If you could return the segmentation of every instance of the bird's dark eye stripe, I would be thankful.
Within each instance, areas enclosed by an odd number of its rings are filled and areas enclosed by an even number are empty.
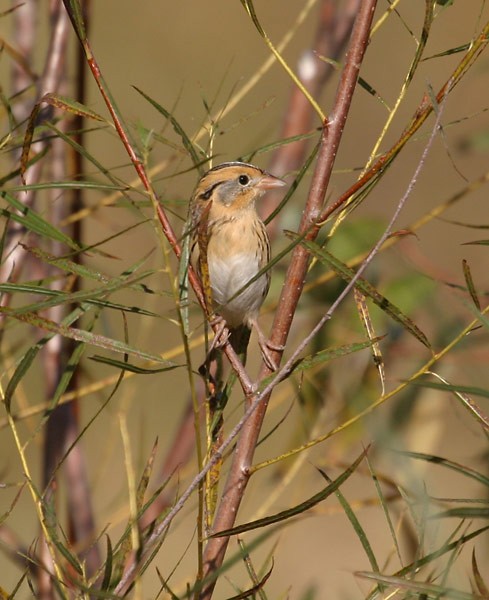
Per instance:
[[[205,200],[209,200],[213,193],[216,188],[223,183],[224,183],[224,181],[220,181],[213,184],[205,191],[199,195],[199,199]]]

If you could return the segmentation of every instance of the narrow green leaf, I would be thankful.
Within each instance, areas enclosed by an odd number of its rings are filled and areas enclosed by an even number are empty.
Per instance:
[[[113,184],[121,186],[122,192],[129,187],[125,185],[119,179],[114,176],[110,170],[99,161],[90,153],[88,151],[86,147],[76,142],[71,135],[68,135],[60,129],[51,124],[50,122],[45,125],[54,132],[56,136],[64,141],[69,145],[81,156],[90,163],[93,164],[97,171],[105,175]]]
[[[17,179],[21,174],[21,169],[22,168],[18,167],[7,173],[7,174],[0,178],[0,188],[3,188],[7,182],[13,179]],[[29,168],[40,160],[42,160],[46,155],[49,149],[48,147],[44,147],[40,152],[29,158],[26,166]]]
[[[371,573],[363,571],[355,572],[356,576],[376,581],[387,586],[398,588],[401,590],[409,590],[416,593],[417,597],[433,598],[437,599],[442,598],[449,598],[455,600],[484,600],[476,595],[439,585],[424,582],[420,582],[409,579],[384,575],[377,573]]]
[[[463,406],[476,418],[485,429],[489,431],[489,418],[485,412],[480,407],[468,394],[473,394],[485,397],[489,397],[489,391],[482,388],[478,388],[471,386],[454,385],[449,383],[435,373],[432,374],[436,376],[444,383],[427,382],[421,381],[413,381],[409,383],[412,385],[435,389],[442,391],[447,391],[452,393],[461,401]]]
[[[158,446],[158,439],[157,437],[154,443],[150,454],[146,463],[143,473],[139,482],[136,494],[136,503],[138,514],[141,510],[144,504],[144,499],[149,483],[154,464],[156,453]]]
[[[375,343],[383,339],[386,336],[381,336],[363,342],[353,343],[326,349],[298,360],[293,367],[291,373],[303,372],[319,365],[341,357],[346,356],[370,347]]]
[[[54,410],[58,404],[62,396],[68,388],[69,384],[72,379],[84,352],[85,348],[85,343],[77,343],[64,368],[53,395],[49,408],[47,412]]]
[[[163,589],[167,592],[170,597],[171,600],[181,600],[180,597],[175,594],[171,589],[168,584],[166,579],[163,577],[160,571],[156,565],[156,571],[161,585]],[[187,597],[191,597],[188,594]]]
[[[127,186],[117,185],[85,180],[74,180],[72,181],[52,181],[44,183],[29,184],[9,187],[9,192],[18,192],[59,189],[66,189],[70,190],[74,189],[106,191],[119,191],[128,190]]]
[[[93,280],[105,283],[109,282],[111,278],[83,264],[71,260],[67,258],[55,256],[37,247],[28,246],[22,243],[22,248],[40,260],[61,270],[79,276],[79,277]]]
[[[461,245],[489,245],[489,240],[485,239],[486,240],[475,240],[470,242],[466,242]]]
[[[303,513],[325,499],[336,491],[355,471],[365,456],[368,449],[367,447],[359,456],[350,467],[343,472],[343,473],[324,489],[307,500],[293,507],[270,516],[253,521],[233,528],[217,532],[209,537],[221,537],[234,535],[287,520]]]
[[[86,32],[81,5],[79,0],[63,0],[63,3],[71,21],[76,34],[80,41],[84,44],[86,43]]]
[[[427,381],[425,382],[418,381],[414,381],[409,384],[412,385],[434,389],[442,391],[457,393],[464,393],[476,395],[487,398],[489,398],[489,389],[481,388],[474,386],[447,384]]]
[[[47,288],[42,288],[37,285],[23,284],[0,284],[0,292],[12,294],[26,293],[55,298],[58,300],[49,303],[56,306],[73,302],[73,298],[64,292]],[[94,297],[85,299],[80,298],[76,301],[81,305],[92,305],[101,307],[140,315],[148,316],[159,319],[160,315],[137,306],[129,306],[117,303],[107,300],[102,300]],[[19,314],[23,312],[23,308],[19,307],[15,309]],[[130,288],[133,286],[127,286]]]
[[[294,363],[288,376],[306,371],[317,366],[367,348],[369,348],[376,342],[381,340],[385,336],[381,336],[371,340],[339,346],[323,350],[298,360]],[[260,381],[260,389],[264,389],[267,385],[273,381],[275,375],[271,374]]]
[[[356,282],[356,286],[362,294],[371,298],[376,305],[404,328],[419,341],[431,350],[431,346],[425,334],[397,307],[381,294],[366,280],[360,277]],[[303,239],[300,243],[309,250],[311,254],[318,258],[321,262],[334,270],[338,276],[348,282],[352,280],[355,274],[354,270],[349,267],[316,243]],[[295,234],[289,234],[294,238],[299,237]]]
[[[122,282],[127,282],[127,288],[146,293],[154,293],[144,284],[135,283],[134,279],[129,281],[129,276],[136,272],[145,262],[152,251],[125,269],[122,275],[115,278],[110,277],[83,264],[78,263],[64,257],[55,256],[44,251],[39,248],[28,246],[21,244],[24,249],[34,255],[41,260],[63,271],[85,278],[101,282],[110,285],[118,280]],[[144,272],[138,276],[138,280],[144,277],[148,277],[156,272],[151,270]],[[143,313],[155,315],[153,313],[140,309]],[[45,288],[38,288],[40,293],[44,293]],[[123,230],[124,232],[134,228],[132,226],[128,229]],[[45,290],[48,294],[52,290]],[[22,286],[26,284],[14,284]],[[84,251],[89,250],[86,247]],[[26,291],[21,289],[20,291]]]
[[[137,87],[133,86],[134,89],[141,95],[159,112],[170,121],[175,131],[181,138],[182,142],[190,157],[195,167],[201,165],[202,158],[198,153],[189,137],[183,128],[171,113],[145,93]]]
[[[388,524],[391,535],[396,551],[400,563],[402,566],[403,561],[395,528],[391,518],[388,506],[387,501],[383,492],[376,473],[370,460],[368,454],[366,456],[366,462],[375,485],[376,491],[380,501],[383,511],[385,517]]]
[[[46,93],[40,101],[46,103],[70,113],[80,116],[84,118],[88,118],[102,122],[109,123],[106,119],[95,112],[83,104],[71,98],[51,93]]]
[[[393,575],[397,578],[403,578],[407,575],[412,576],[413,572],[418,572],[423,566],[432,564],[436,559],[446,554],[458,549],[468,542],[489,530],[489,526],[486,526],[475,531],[465,535],[463,535],[451,542],[443,546],[439,549],[431,553],[421,557],[417,557],[415,561],[404,567]],[[373,600],[378,596],[379,590],[379,586],[377,586],[367,595],[366,600]],[[371,574],[373,579],[379,574]],[[472,596],[470,600],[475,600]],[[406,579],[402,579],[401,581],[406,581]]]
[[[472,552],[472,569],[474,576],[475,583],[479,592],[485,600],[489,600],[489,588],[486,584],[480,573],[477,563],[475,552],[475,547]]]
[[[369,541],[364,529],[358,519],[342,492],[337,488],[335,493],[360,542],[363,548],[373,570],[375,572],[379,573],[380,571],[376,558]],[[334,483],[333,482],[330,477],[322,470],[318,469],[323,478],[330,484]]]
[[[277,140],[262,146],[243,156],[243,162],[251,162],[254,157],[271,152],[295,142],[307,140],[318,136],[322,130],[322,128],[318,127],[305,134],[301,134]]]
[[[358,81],[358,85],[362,87],[365,91],[373,97],[380,101],[383,106],[384,106],[390,113],[391,109],[385,100],[376,89],[372,86],[363,78],[359,76]]]
[[[480,518],[489,519],[489,508],[484,506],[478,507],[467,506],[463,507],[457,507],[449,509],[442,511],[430,516],[429,518],[432,519],[451,518],[455,517],[465,519],[471,519]]]
[[[489,478],[473,469],[444,458],[434,455],[417,452],[396,450],[391,450],[394,452],[417,460],[421,460],[437,464],[455,471],[460,474],[475,480],[487,487],[489,487]]]
[[[252,561],[250,553],[246,544],[243,538],[237,537],[237,542],[242,555],[244,565],[245,565],[248,575],[253,583],[259,596],[260,600],[268,600],[267,596],[262,588],[263,586],[264,580],[260,581]],[[266,559],[265,565],[271,557],[271,566],[266,576],[265,576],[267,580],[274,567],[273,557],[273,549],[271,553]]]
[[[107,544],[107,548],[105,565],[103,578],[101,586],[101,591],[107,591],[110,585],[112,573],[113,557],[113,551],[111,542],[110,537],[106,535]]]
[[[480,301],[479,301],[471,273],[470,267],[467,260],[463,259],[462,263],[464,275],[468,290],[473,301],[479,312],[481,309]]]
[[[151,369],[140,367],[124,361],[121,361],[98,355],[88,357],[89,359],[99,363],[108,365],[124,371],[130,372],[141,375],[151,375],[172,370],[185,365],[179,365],[175,364],[167,367]]]
[[[236,595],[227,598],[226,600],[246,600],[250,598],[255,598],[258,593],[262,599],[263,597],[259,592],[263,592],[263,588],[265,584],[271,575],[273,570],[273,563],[267,573],[252,587]]]
[[[435,8],[433,2],[426,1],[425,4],[425,14],[420,39],[406,79],[406,85],[409,85],[413,79],[418,66],[428,41],[429,35],[435,14],[434,12]]]
[[[5,220],[4,224],[4,228],[0,239],[0,264],[3,264],[3,255],[5,247],[5,243],[7,238],[7,236],[10,230],[9,226],[10,220],[10,215],[9,213]]]
[[[14,393],[19,383],[20,383],[31,366],[38,353],[53,336],[55,334],[49,334],[41,339],[34,345],[30,347],[20,361],[7,385],[4,396],[4,402],[7,410],[9,413],[11,406],[11,401]],[[78,319],[85,311],[79,308],[78,307],[63,319],[63,325],[69,325]]]
[[[24,226],[29,230],[42,236],[64,243],[69,247],[75,250],[80,250],[80,246],[68,236],[44,219],[32,209],[24,205],[6,191],[1,191],[0,196],[6,199],[9,204],[19,213],[9,211],[5,209],[0,209],[0,214],[17,222]]]
[[[13,308],[11,314],[20,315],[40,311],[55,306],[65,304],[76,303],[80,304],[84,302],[101,304],[109,307],[111,303],[104,299],[100,301],[100,297],[103,297],[118,290],[126,288],[130,285],[147,278],[149,272],[142,272],[138,276],[128,280],[124,277],[117,277],[103,285],[92,289],[80,290],[72,293],[68,293],[38,289],[37,293],[49,296],[48,299],[22,306]],[[1,287],[15,290],[15,284],[5,284]],[[140,309],[136,307],[131,312],[144,312],[144,309]],[[112,303],[113,307],[123,307],[123,305],[116,305]]]
[[[103,122],[107,122],[105,119],[81,103],[69,98],[51,93],[47,93],[35,104],[29,117],[23,142],[20,163],[20,176],[22,180],[29,165],[29,156],[36,127],[39,127],[39,117],[41,113],[42,106],[46,104],[73,114]]]
[[[62,555],[79,575],[83,576],[83,570],[77,557],[71,553],[67,547],[60,541],[58,531],[58,523],[54,501],[54,497],[53,495],[49,501],[42,499],[42,508],[44,523],[49,534],[51,540]]]
[[[29,348],[14,372],[13,376],[10,379],[6,388],[4,396],[4,403],[7,411],[10,415],[11,403],[13,395],[18,385],[23,379],[29,369],[43,344],[41,346],[39,343]]]
[[[83,569],[76,555],[71,552],[57,537],[53,537],[53,541],[56,547],[68,562],[75,571],[81,576],[83,576]]]
[[[33,313],[16,314],[14,310],[9,307],[0,307],[0,314],[4,314],[12,317],[20,321],[49,332],[55,333],[67,338],[82,342],[118,353],[126,354],[140,358],[169,366],[174,366],[174,363],[163,359],[159,356],[140,350],[120,341],[79,329],[62,325]]]
[[[433,54],[422,59],[425,61],[446,56],[450,56],[457,53],[466,52],[470,48],[471,44],[463,44],[463,45],[456,47],[448,49],[439,53]],[[450,1],[452,0],[447,0]]]

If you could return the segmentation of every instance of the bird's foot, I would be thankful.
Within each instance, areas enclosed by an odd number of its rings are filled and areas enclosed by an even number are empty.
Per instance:
[[[270,351],[271,349],[265,340],[263,344],[259,339],[260,350],[261,348],[262,357],[267,367],[272,371],[278,371],[279,364],[275,360]]]
[[[214,337],[212,341],[211,345],[209,349],[209,354],[213,350],[218,348],[222,348],[227,342],[230,336],[230,331],[227,326],[226,322],[221,316],[217,315],[211,322],[211,326],[213,327],[217,326],[214,332]]]
[[[258,339],[263,359],[267,367],[272,371],[278,371],[279,364],[272,355],[272,352],[281,352],[284,350],[284,346],[272,344],[266,337],[255,319],[252,324],[256,331],[258,336]]]

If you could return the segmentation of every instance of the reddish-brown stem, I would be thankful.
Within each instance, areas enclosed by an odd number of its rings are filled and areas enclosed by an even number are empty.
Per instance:
[[[64,80],[66,51],[69,27],[69,22],[59,0],[51,0],[50,13],[52,25],[50,42],[43,73],[38,83],[37,99],[49,92],[56,93]],[[62,360],[61,342],[56,338],[52,339],[49,347],[44,349],[43,355],[48,397],[51,397],[56,384],[55,377],[49,378],[54,373],[59,374],[63,367]],[[12,233],[6,253],[9,254],[9,259],[4,265],[2,271],[14,279],[18,277],[24,262],[25,254],[18,244],[24,232],[22,227],[16,227],[12,228]],[[45,543],[41,543],[38,560],[44,567],[37,572],[37,592],[39,598],[48,599],[55,597],[50,573],[52,569],[51,557]],[[44,161],[38,161],[26,174],[29,183],[35,183],[40,179]],[[36,196],[35,192],[31,190],[23,194],[21,198],[25,205],[29,206],[34,203]],[[45,466],[45,481],[49,475],[52,465]],[[38,146],[45,147],[48,142],[43,139]],[[26,8],[28,12],[26,16],[31,15],[29,4]],[[49,435],[47,435],[45,444],[49,445]],[[54,342],[56,349],[51,353]],[[3,302],[8,302],[8,298],[4,298]],[[16,266],[11,271],[11,264]],[[59,441],[59,434],[54,438]],[[44,117],[49,117],[49,111]],[[53,164],[60,165],[55,160]]]
[[[358,9],[361,0],[352,0],[340,5],[333,0],[323,0],[320,8],[316,34],[312,47],[303,53],[298,63],[297,70],[298,76],[313,98],[318,98],[325,85],[335,71],[334,67],[323,58],[335,60],[339,58],[349,38]],[[285,139],[307,133],[313,126],[316,113],[307,98],[297,86],[293,86],[290,93],[288,105],[284,113],[284,117],[280,138]],[[303,163],[309,143],[309,139],[303,139],[298,141],[280,146],[274,153],[268,167],[271,173],[282,176],[289,172],[298,170]],[[260,204],[260,209],[264,215],[270,214],[280,198],[281,192],[271,190]],[[269,234],[272,238],[280,227],[279,219],[274,219],[268,226]]]
[[[44,451],[44,482],[46,503],[56,487],[58,465],[63,460],[63,465],[61,473],[66,484],[66,491],[69,540],[72,546],[80,548],[79,555],[84,562],[87,576],[92,577],[100,566],[100,555],[98,545],[93,543],[96,537],[94,532],[95,522],[85,457],[82,446],[76,442],[80,434],[78,400],[59,406],[51,414],[46,427]],[[68,358],[77,346],[73,341],[56,335],[44,348],[44,361],[47,375],[45,379],[49,387],[48,399],[52,396],[66,370]],[[81,178],[83,171],[83,160],[80,154],[72,152],[71,160],[67,160],[66,144],[60,139],[55,139],[52,143],[51,175],[53,180],[64,180],[68,170],[73,178]],[[65,192],[64,202],[55,201],[51,203],[51,220],[56,223],[60,223],[70,214],[80,209],[82,200],[82,189],[76,189],[71,194]],[[85,68],[86,62],[78,57],[76,79],[77,83],[76,96],[77,100],[84,104],[85,96]],[[51,308],[47,317],[59,322],[74,308],[69,306],[59,306]],[[76,132],[76,142],[83,144],[83,117],[76,115],[73,120],[73,128]],[[73,240],[81,241],[81,222],[70,225],[64,230]],[[66,248],[62,243],[54,241],[51,244],[51,254],[60,256],[66,252]],[[77,386],[77,370],[70,379],[67,391],[74,391]],[[62,14],[68,31],[68,20],[60,2],[57,9]],[[88,27],[88,19],[89,1],[82,5]],[[60,279],[52,284],[61,288],[64,284],[65,279]],[[77,255],[74,259],[80,261],[81,257]],[[78,286],[76,281],[73,290]],[[60,127],[66,126],[64,121]]]
[[[319,229],[315,225],[324,201],[332,170],[355,88],[360,68],[368,42],[371,25],[376,5],[376,0],[362,0],[355,22],[351,37],[347,56],[330,119],[323,126],[321,144],[308,198],[301,221],[299,231],[303,232],[308,231],[308,239],[314,240]],[[249,469],[267,408],[268,397],[261,401],[244,426],[239,438],[228,477],[216,515],[214,526],[215,531],[231,528],[234,524],[243,495],[249,479]],[[279,302],[272,330],[271,345],[279,347],[285,344],[303,287],[309,261],[309,255],[301,246],[297,246],[293,253]],[[222,564],[229,539],[224,537],[209,540],[204,557],[204,576],[210,579],[212,575]],[[209,600],[213,594],[215,579],[208,582],[200,596],[201,600]],[[269,371],[264,363],[261,373],[262,377],[268,375]],[[277,363],[281,357],[281,351],[274,351],[274,357]]]
[[[66,43],[69,25],[68,21],[61,6],[60,0],[56,0],[53,4],[51,11],[52,17],[52,26],[50,42],[42,75],[38,81],[37,102],[48,92],[57,93],[64,73],[64,66],[66,55]],[[11,222],[9,240],[3,254],[9,258],[0,267],[0,279],[4,281],[8,278],[13,281],[17,279],[23,267],[26,255],[19,242],[24,234],[24,228],[17,224]],[[44,163],[42,159],[30,167],[25,176],[26,182],[30,184],[37,183],[40,179]],[[32,189],[20,195],[21,201],[27,206],[31,206],[34,202],[36,194]],[[44,138],[37,143],[36,149],[39,153],[49,144]],[[28,23],[32,16],[33,6],[29,3],[25,6],[27,13],[26,18]],[[20,115],[30,112],[33,108],[26,103]],[[10,295],[6,294],[2,298],[2,304],[8,304]],[[24,7],[20,7],[16,12],[20,16]]]

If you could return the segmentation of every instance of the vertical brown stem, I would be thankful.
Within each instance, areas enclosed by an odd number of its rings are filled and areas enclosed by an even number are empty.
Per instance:
[[[339,145],[355,88],[358,76],[368,42],[371,25],[376,5],[376,0],[362,0],[355,20],[345,64],[337,92],[333,110],[329,119],[323,125],[321,144],[308,198],[301,220],[299,232],[308,232],[307,238],[313,240],[317,235],[319,227],[315,224],[322,207]],[[231,528],[235,521],[239,507],[249,480],[249,470],[263,422],[269,398],[262,401],[245,425],[239,438],[226,484],[216,516],[214,527],[215,531]],[[272,330],[271,343],[277,347],[285,344],[303,287],[309,261],[309,256],[302,246],[296,246],[291,258],[291,262],[286,276]],[[204,576],[210,578],[222,564],[229,539],[224,537],[209,540],[204,557],[205,565]],[[201,600],[209,600],[212,596],[216,580],[211,579],[200,595]],[[269,373],[267,366],[263,364],[261,374],[262,378]],[[281,357],[281,352],[275,351],[275,357],[277,364]]]
[[[87,576],[92,576],[100,566],[100,555],[98,546],[92,544],[95,526],[85,458],[80,444],[74,445],[79,434],[79,411],[78,400],[59,406],[52,413],[46,427],[44,463],[44,485],[48,486],[45,497],[48,502],[57,481],[51,477],[61,459],[64,459],[62,474],[66,483],[70,544],[80,548],[80,558],[85,562]],[[48,387],[48,398],[52,395],[66,369],[68,359],[75,348],[73,341],[65,338],[56,337],[47,345],[44,357],[46,370],[49,374]],[[83,171],[82,157],[76,152],[69,153],[71,165],[66,162],[66,149],[63,141],[58,139],[53,142],[52,156],[53,180],[62,180],[66,177],[68,170],[73,178],[81,178]],[[79,188],[70,194],[65,192],[63,199],[53,198],[51,220],[55,223],[61,222],[70,214],[80,209],[82,202],[82,192]],[[84,103],[85,89],[85,70],[86,64],[81,49],[78,54],[75,96],[80,102]],[[49,317],[59,323],[73,306],[54,307]],[[83,145],[83,118],[78,115],[73,120],[74,129],[78,131],[76,141]],[[78,220],[66,233],[79,242],[81,236],[81,224]],[[62,244],[52,242],[50,250],[53,255],[63,255],[67,250]],[[76,372],[70,380],[68,391],[74,391],[77,386]],[[63,15],[64,21],[68,24],[67,16],[59,1],[57,8]],[[90,5],[86,1],[82,7],[86,14]],[[87,13],[84,18],[88,24]]]
[[[323,0],[320,9],[316,33],[311,48],[304,51],[297,65],[297,74],[303,84],[314,98],[318,98],[335,70],[332,64],[323,59],[327,58],[335,61],[339,59],[350,36],[355,18],[360,4],[360,0],[351,0],[342,4],[332,0]],[[311,130],[314,125],[315,112],[305,95],[294,85],[291,90],[280,134],[281,140],[305,134]],[[268,167],[271,173],[282,176],[289,172],[298,170],[303,163],[309,143],[308,138],[280,146],[274,153]],[[271,190],[259,205],[264,215],[270,214],[281,196],[282,192]],[[269,235],[273,236],[279,227],[279,219],[274,219],[268,226]]]

